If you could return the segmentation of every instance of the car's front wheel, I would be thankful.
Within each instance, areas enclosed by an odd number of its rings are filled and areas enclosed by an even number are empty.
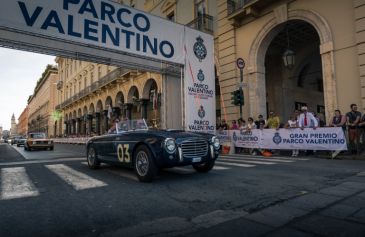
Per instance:
[[[96,169],[100,167],[100,162],[97,158],[97,154],[95,149],[93,147],[89,147],[87,153],[87,161],[89,168],[94,169]]]
[[[137,148],[135,153],[134,156],[134,168],[137,176],[140,182],[152,182],[156,175],[157,175],[158,169],[155,163],[155,161],[150,150],[144,145],[142,145]]]
[[[193,167],[197,172],[204,173],[209,172],[214,166],[215,165],[215,161],[213,160],[214,161],[210,161],[200,164],[194,164]]]

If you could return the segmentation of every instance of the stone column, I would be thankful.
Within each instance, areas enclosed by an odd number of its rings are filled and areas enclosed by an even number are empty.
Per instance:
[[[102,134],[100,132],[100,112],[96,112],[95,114],[96,126],[96,134],[98,135]]]
[[[64,135],[68,136],[68,125],[69,127],[68,121],[64,121],[65,126]]]
[[[334,50],[332,42],[328,42],[320,45],[320,49],[322,65],[323,82],[324,86],[323,90],[324,92],[325,112],[326,122],[328,123],[330,120],[334,110],[338,108],[337,93],[336,87],[337,88],[334,70],[334,54],[333,50]]]
[[[80,135],[81,133],[81,117],[77,118],[77,134]]]
[[[75,135],[76,133],[76,119],[72,119],[72,126],[73,130],[72,128],[72,134]]]
[[[132,110],[133,104],[131,103],[126,103],[124,104],[125,112],[125,117],[129,119],[130,120],[131,120],[132,114]]]
[[[147,110],[149,99],[141,99],[140,104],[141,102],[141,118],[147,120]]]
[[[84,115],[83,118],[83,135],[87,135],[87,115]]]
[[[93,115],[92,114],[88,114],[87,116],[88,124],[88,135],[91,135],[92,131],[92,123]]]

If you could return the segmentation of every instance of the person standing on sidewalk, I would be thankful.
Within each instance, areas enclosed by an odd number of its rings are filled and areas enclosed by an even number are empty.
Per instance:
[[[298,128],[298,121],[296,114],[293,113],[290,117],[290,118],[287,123],[285,127],[285,128],[289,129]],[[299,155],[299,150],[297,149],[293,149],[292,152],[292,157],[295,157]]]
[[[316,129],[318,126],[318,121],[312,113],[308,112],[308,110],[307,106],[302,106],[301,111],[302,109],[302,112],[299,117],[298,125],[303,131],[304,129],[305,128],[311,128]],[[314,153],[316,151],[306,151],[306,155],[310,155]]]
[[[358,127],[361,117],[361,113],[357,111],[357,105],[355,104],[351,104],[350,107],[351,107],[351,111],[347,113],[346,113],[348,129],[349,145],[349,149],[352,154],[354,154],[356,153],[357,143],[359,140],[359,127]]]

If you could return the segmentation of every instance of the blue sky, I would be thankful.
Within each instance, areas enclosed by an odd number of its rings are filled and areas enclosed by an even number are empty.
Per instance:
[[[28,97],[32,94],[37,81],[41,76],[47,65],[47,64],[51,64],[55,65],[55,57],[51,56],[27,52],[4,48],[0,48],[0,126],[9,131],[11,123],[11,117],[14,112],[16,119],[18,118],[26,106]]]

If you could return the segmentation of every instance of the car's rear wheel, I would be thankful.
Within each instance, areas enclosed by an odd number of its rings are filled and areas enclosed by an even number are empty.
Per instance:
[[[140,145],[136,150],[134,157],[134,168],[137,176],[140,182],[152,182],[156,175],[157,175],[158,169],[155,163],[155,161],[150,150],[144,145]]]
[[[209,172],[214,166],[215,165],[215,161],[213,160],[214,161],[210,161],[200,164],[194,164],[193,167],[197,172],[204,173]]]
[[[94,169],[96,169],[100,167],[100,162],[97,158],[97,154],[95,149],[93,147],[89,147],[87,153],[87,161],[89,168]]]

